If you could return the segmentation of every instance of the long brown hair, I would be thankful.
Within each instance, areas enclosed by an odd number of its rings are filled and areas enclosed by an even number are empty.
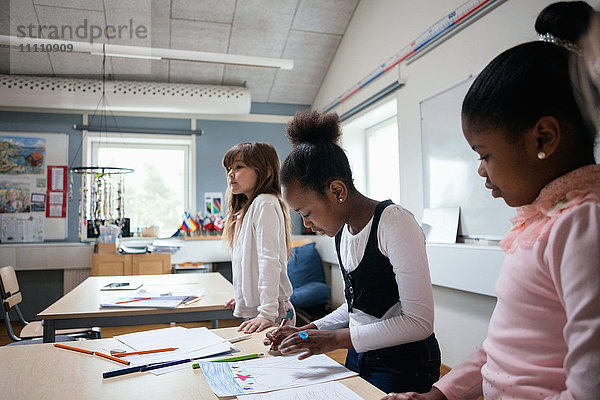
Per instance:
[[[236,223],[242,223],[243,217],[254,200],[260,193],[276,195],[283,213],[285,229],[285,235],[288,259],[291,253],[291,228],[289,211],[282,199],[280,180],[280,162],[275,148],[268,143],[254,142],[244,142],[236,145],[226,152],[223,159],[223,165],[226,171],[230,170],[237,157],[241,155],[241,161],[249,167],[255,170],[257,174],[257,184],[249,198],[244,194],[233,194],[228,186],[226,194],[227,214],[224,225],[223,236],[226,242],[232,247],[235,233]]]

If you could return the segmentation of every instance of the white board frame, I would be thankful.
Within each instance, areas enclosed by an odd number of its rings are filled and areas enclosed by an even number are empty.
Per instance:
[[[494,199],[484,185],[485,180],[476,173],[479,163],[477,154],[471,149],[463,136],[461,122],[461,111],[463,99],[475,77],[471,77],[434,96],[420,102],[423,167],[423,190],[424,208],[460,207],[459,238],[472,239],[501,240],[510,227],[510,220],[515,214],[515,210],[511,208],[501,199]]]

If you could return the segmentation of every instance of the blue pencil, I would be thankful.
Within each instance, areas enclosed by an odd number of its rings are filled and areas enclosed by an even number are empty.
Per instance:
[[[143,372],[156,369],[161,368],[177,365],[193,361],[199,359],[210,357],[211,356],[200,356],[202,357],[191,358],[178,360],[153,363],[145,365],[137,366],[126,368],[105,372],[103,374],[103,378],[107,378],[114,377],[137,372]]]
[[[181,360],[171,361],[158,363],[154,363],[145,365],[137,366],[121,369],[105,372],[103,374],[103,378],[108,378],[127,374],[137,372],[143,372],[155,369],[167,367],[189,362],[194,359],[183,359]]]

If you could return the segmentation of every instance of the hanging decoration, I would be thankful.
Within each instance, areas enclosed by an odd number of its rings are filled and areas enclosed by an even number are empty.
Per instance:
[[[133,173],[133,169],[113,166],[82,166],[70,168],[69,199],[73,201],[73,175],[81,175],[81,181],[79,203],[79,238],[88,238],[97,238],[101,236],[102,226],[115,225],[119,228],[121,236],[126,237],[130,236],[129,218],[125,218],[124,199],[124,174]],[[103,50],[102,77],[102,95],[97,107],[90,119],[90,125],[92,125],[99,108],[100,111],[101,134],[108,132],[106,113],[110,111],[105,91],[106,83],[105,65],[107,56]],[[85,135],[88,131],[83,131],[81,145],[74,157],[77,156],[83,144]],[[116,120],[110,112],[115,125]]]

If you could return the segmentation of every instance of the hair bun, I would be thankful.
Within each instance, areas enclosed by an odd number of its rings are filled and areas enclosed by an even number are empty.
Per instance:
[[[583,1],[563,1],[551,4],[542,10],[536,19],[535,26],[536,31],[541,35],[549,33],[558,38],[576,43],[587,31],[594,10],[590,5]]]
[[[286,136],[294,147],[304,143],[331,143],[338,144],[341,134],[338,115],[334,113],[327,114],[314,110],[297,111],[293,118],[286,124]]]

